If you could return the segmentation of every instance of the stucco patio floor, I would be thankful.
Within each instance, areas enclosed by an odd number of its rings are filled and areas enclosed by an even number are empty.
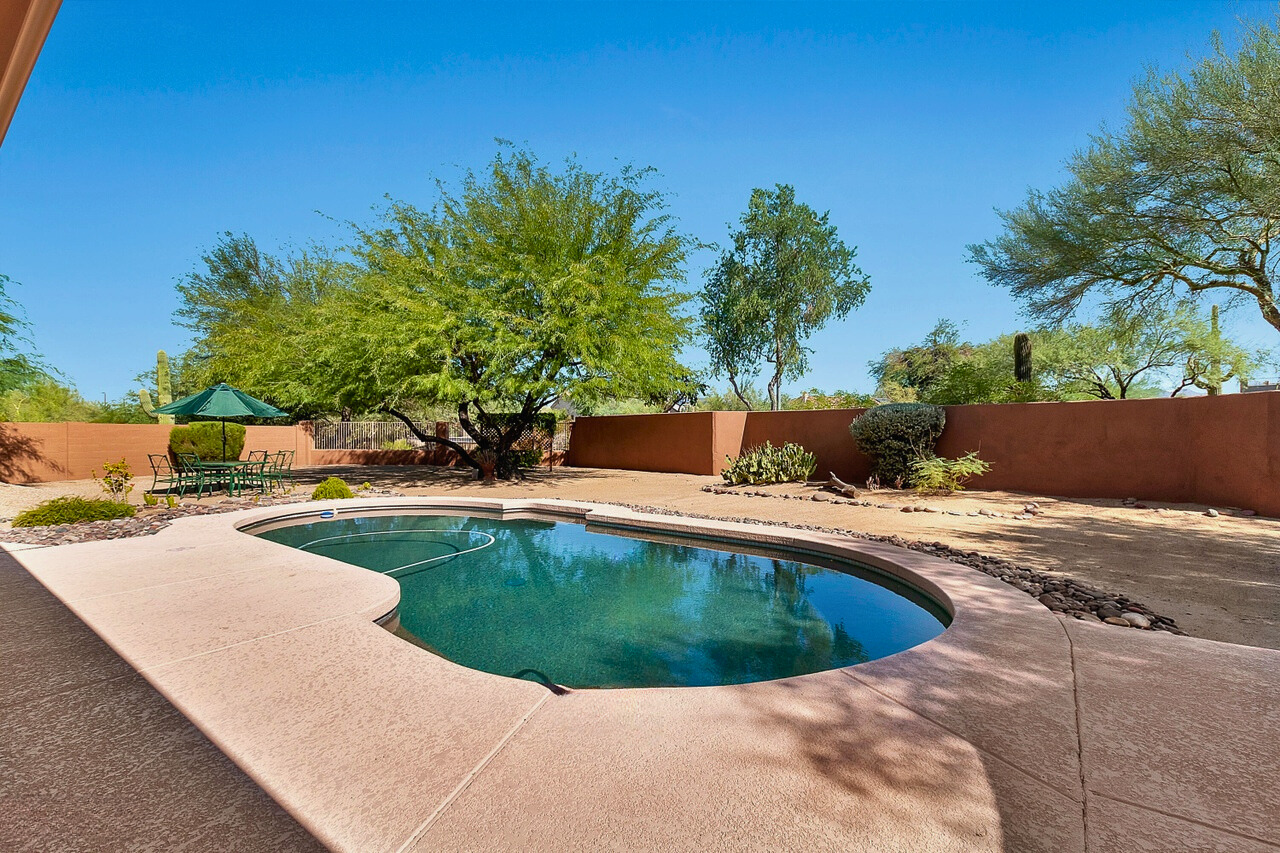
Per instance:
[[[450,497],[361,500],[360,507],[437,505],[563,513],[651,529],[735,536],[841,553],[910,577],[955,610],[951,627],[935,640],[876,662],[797,678],[729,687],[551,692],[538,684],[467,670],[405,642],[373,623],[399,600],[392,579],[241,534],[235,525],[299,510],[275,508],[182,519],[151,537],[12,551],[12,556],[112,648],[109,652],[37,592],[16,564],[0,573],[3,601],[38,602],[4,607],[5,716],[0,723],[0,798],[4,849],[309,849],[299,824],[332,849],[367,851],[537,849],[967,851],[1280,850],[1280,652],[1062,620],[1031,599],[980,573],[915,552],[826,534],[636,514],[610,507],[533,500],[506,501]],[[196,725],[199,735],[155,697],[124,702],[102,691],[143,683],[135,671]]]

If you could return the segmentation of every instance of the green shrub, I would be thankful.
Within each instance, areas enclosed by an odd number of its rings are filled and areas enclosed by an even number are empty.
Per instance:
[[[413,450],[413,445],[406,439],[396,439],[382,442],[382,450]]]
[[[176,426],[170,431],[169,446],[172,455],[195,453],[201,460],[210,461],[221,460],[223,452],[222,422],[196,422],[185,426]],[[226,423],[226,459],[231,460],[238,459],[244,447],[245,439],[245,427],[240,424]]]
[[[945,426],[945,411],[942,407],[923,403],[894,403],[875,407],[856,418],[850,426],[850,431],[859,449],[873,459],[873,474],[882,484],[900,486],[911,481],[913,463],[917,460],[934,456],[934,450]]]
[[[312,494],[312,500],[327,500],[352,498],[353,494],[350,488],[341,478],[331,477],[317,485]]]
[[[971,452],[954,460],[935,456],[918,459],[913,463],[911,481],[917,491],[923,493],[946,493],[963,490],[964,484],[974,477],[983,475],[990,470],[990,465],[979,458],[976,452]]]
[[[33,508],[21,512],[12,521],[12,527],[31,527],[70,524],[81,522],[131,517],[137,512],[134,506],[108,499],[88,499],[72,496],[65,496],[46,501]]]
[[[148,506],[157,506],[159,502],[158,497],[148,492],[143,494],[143,501]]]
[[[748,484],[764,484],[786,482],[804,482],[816,471],[816,456],[797,444],[789,443],[776,447],[767,442],[747,450],[735,460],[729,460],[730,464],[720,475],[731,485]]]
[[[94,477],[111,499],[118,502],[127,502],[127,496],[133,489],[130,467],[123,457],[118,463],[106,462],[103,466],[104,472],[102,478],[97,478],[95,470]]]
[[[530,449],[513,450],[518,466],[524,468],[529,468],[536,467],[541,463],[543,456],[543,450],[534,448]]]

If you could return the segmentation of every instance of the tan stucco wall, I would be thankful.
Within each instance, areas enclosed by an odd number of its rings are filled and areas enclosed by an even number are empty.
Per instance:
[[[1137,497],[1168,501],[1208,503],[1251,508],[1268,515],[1280,516],[1280,392],[1189,398],[961,406],[947,407],[947,426],[937,451],[951,458],[975,449],[992,467],[979,487],[1074,497]],[[613,416],[577,419],[571,441],[569,465],[700,474],[718,474],[726,457],[758,444],[796,442],[817,454],[820,479],[831,473],[856,484],[869,476],[870,460],[856,449],[847,427],[862,410],[849,410]]]
[[[25,483],[88,478],[105,463],[126,459],[136,477],[150,471],[147,454],[167,454],[170,426],[155,424],[97,424],[72,422],[68,423],[0,423],[0,482]],[[311,465],[312,444],[308,424],[293,426],[246,426],[245,450],[295,450],[295,465]]]

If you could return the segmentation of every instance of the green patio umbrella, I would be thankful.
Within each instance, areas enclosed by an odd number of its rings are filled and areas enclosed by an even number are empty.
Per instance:
[[[223,461],[226,462],[226,434],[225,427],[227,418],[246,417],[274,418],[289,417],[288,413],[278,409],[224,383],[220,383],[198,393],[154,409],[155,413],[162,414],[217,418],[222,422]]]

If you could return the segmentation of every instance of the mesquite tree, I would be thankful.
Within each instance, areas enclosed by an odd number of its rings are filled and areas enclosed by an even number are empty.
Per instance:
[[[714,375],[726,375],[736,395],[750,408],[743,386],[759,372],[762,361],[773,366],[767,386],[771,409],[781,409],[783,380],[800,378],[807,370],[809,351],[803,341],[833,318],[840,319],[863,303],[870,288],[869,279],[853,262],[857,250],[842,243],[827,213],[820,214],[796,200],[793,186],[779,185],[773,190],[753,189],[748,208],[741,218],[741,228],[732,234],[733,248],[724,252],[709,276],[701,296],[701,326]]]
[[[199,341],[225,368],[238,370],[239,385],[284,404],[384,412],[403,421],[420,440],[452,448],[466,464],[481,470],[475,453],[496,457],[499,477],[515,472],[514,442],[535,423],[539,412],[561,397],[583,402],[612,397],[655,397],[682,388],[692,377],[675,359],[690,325],[679,309],[687,297],[676,289],[691,240],[676,232],[660,193],[646,187],[651,171],[626,168],[614,176],[590,172],[573,160],[555,172],[524,151],[503,151],[483,173],[467,173],[456,193],[441,185],[438,205],[430,211],[394,201],[374,228],[357,228],[350,258],[314,290],[315,299],[266,300],[291,318],[260,319],[260,311],[237,315],[288,334],[261,346],[240,329]],[[474,449],[420,430],[407,412],[409,407],[450,406],[474,442]],[[276,356],[272,364],[253,356],[255,345]]]
[[[1094,137],[1090,146],[1067,161],[1071,178],[1058,189],[1031,192],[1022,207],[1001,214],[1006,230],[996,239],[970,247],[971,257],[991,283],[1007,287],[1040,318],[1059,323],[1092,294],[1132,314],[1158,305],[1174,294],[1222,293],[1256,304],[1264,320],[1280,331],[1280,310],[1275,289],[1278,268],[1272,240],[1280,236],[1280,32],[1263,24],[1246,28],[1241,49],[1232,55],[1215,33],[1212,54],[1183,74],[1160,75],[1154,72],[1135,86],[1127,124],[1116,133],[1105,129]]]

